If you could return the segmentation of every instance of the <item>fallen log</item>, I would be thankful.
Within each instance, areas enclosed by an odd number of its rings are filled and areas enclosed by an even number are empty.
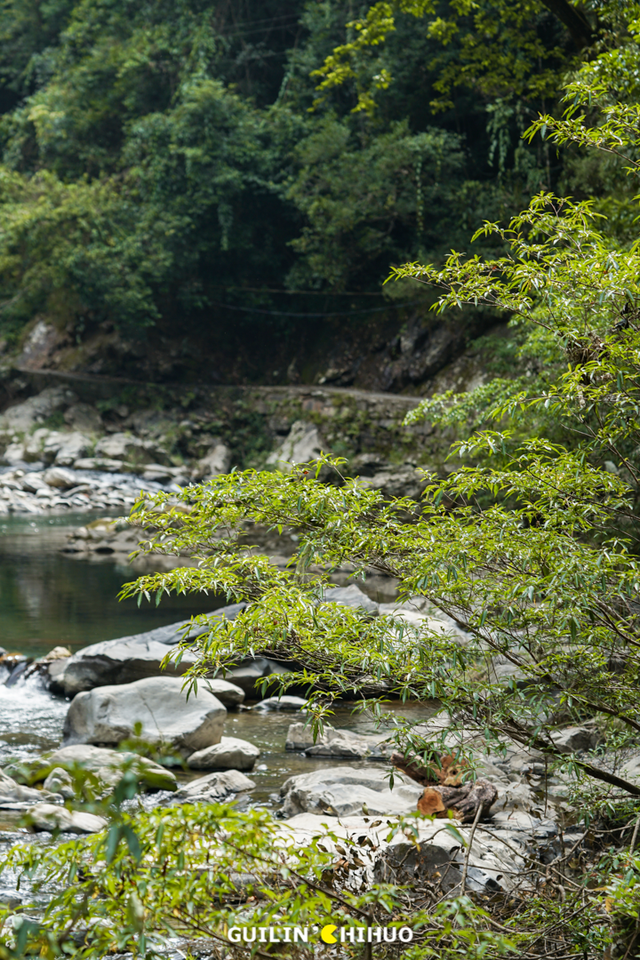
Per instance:
[[[474,822],[479,809],[481,818],[487,816],[498,795],[496,787],[489,781],[483,778],[474,781],[460,782],[469,765],[450,754],[437,758],[433,763],[423,764],[416,760],[410,760],[397,752],[391,756],[391,763],[412,779],[426,787],[418,803],[418,811],[424,815],[439,818],[454,817],[464,822]]]

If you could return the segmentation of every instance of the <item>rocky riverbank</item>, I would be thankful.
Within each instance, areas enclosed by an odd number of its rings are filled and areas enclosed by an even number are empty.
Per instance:
[[[104,829],[106,823],[85,813],[77,776],[79,769],[90,770],[99,792],[110,789],[123,770],[134,768],[147,805],[221,801],[250,804],[265,766],[260,746],[241,734],[246,729],[265,731],[275,723],[282,739],[280,749],[297,759],[297,772],[280,778],[268,801],[282,821],[283,836],[300,845],[329,829],[339,837],[367,836],[370,842],[362,868],[378,879],[401,882],[439,879],[444,894],[459,889],[463,863],[467,860],[467,889],[490,894],[529,884],[570,846],[586,842],[586,831],[570,824],[580,819],[569,800],[573,774],[549,776],[542,755],[506,744],[498,755],[476,733],[455,730],[443,714],[420,720],[419,731],[426,739],[446,732],[444,746],[454,757],[462,746],[473,764],[452,766],[445,756],[440,777],[410,766],[393,754],[399,726],[391,709],[375,733],[327,726],[316,738],[307,722],[304,696],[271,697],[257,702],[256,681],[288,667],[259,657],[233,668],[225,678],[211,678],[187,701],[180,677],[163,672],[160,661],[184,633],[184,622],[145,634],[87,647],[72,656],[62,648],[35,662],[8,656],[0,659],[0,679],[9,691],[34,682],[73,699],[65,705],[61,741],[56,748],[23,762],[6,762],[0,778],[0,810],[27,812],[33,829],[90,832]],[[569,754],[588,758],[603,747],[596,725],[557,730],[556,741]],[[470,839],[470,828],[464,825],[478,810],[478,802],[465,812],[459,798],[472,796],[484,797],[471,857],[456,835],[437,827],[438,817],[455,820],[459,837]],[[381,835],[380,817],[387,827],[402,817],[417,817],[421,854],[409,848],[403,834],[391,841]],[[153,743],[183,758],[186,772],[160,765],[135,752],[136,739],[145,753]],[[640,783],[640,755],[628,754],[623,775]],[[325,601],[358,603],[358,597],[339,590]],[[398,614],[435,623],[425,612],[407,607]],[[218,616],[234,617],[242,605],[217,611]],[[434,794],[446,802],[433,806]],[[420,819],[425,811],[437,819]],[[126,740],[129,752],[117,749]],[[66,702],[54,696],[52,706]]]
[[[195,802],[229,802],[252,805],[261,758],[260,748],[243,738],[224,735],[233,717],[260,713],[264,727],[285,711],[288,727],[286,746],[290,753],[315,762],[315,769],[284,778],[271,802],[281,820],[283,842],[302,846],[330,831],[334,842],[359,840],[360,869],[370,877],[383,881],[439,884],[444,895],[458,891],[466,862],[466,889],[485,894],[507,893],[518,887],[535,885],[536,876],[571,848],[587,840],[585,831],[568,825],[573,812],[540,774],[541,759],[527,751],[510,750],[496,763],[477,743],[474,751],[476,767],[470,782],[490,784],[492,799],[477,825],[470,854],[465,847],[474,829],[452,810],[454,832],[442,828],[438,820],[420,818],[420,804],[433,789],[395,769],[393,789],[388,781],[394,725],[390,714],[376,736],[329,728],[314,742],[306,722],[303,700],[292,697],[247,705],[244,691],[229,681],[212,681],[187,702],[179,677],[154,677],[117,685],[100,686],[76,695],[67,707],[61,746],[28,762],[7,763],[0,777],[0,810],[25,815],[32,829],[72,834],[101,831],[108,825],[104,818],[84,812],[87,770],[94,795],[108,792],[126,769],[135,771],[144,807]],[[159,742],[182,755],[190,772],[185,774],[130,751],[137,736],[148,751],[150,742]],[[419,849],[401,832],[392,838],[389,830],[402,818],[415,818]],[[440,729],[445,718],[435,717],[425,725]],[[116,749],[126,739],[128,752]]]
[[[434,468],[443,460],[445,445],[428,424],[409,429],[402,426],[403,417],[417,403],[415,399],[327,389],[255,389],[250,396],[221,390],[216,394],[193,395],[182,410],[168,396],[149,407],[150,397],[140,396],[135,410],[116,400],[87,403],[67,386],[51,386],[6,407],[0,416],[0,513],[41,513],[70,509],[127,509],[141,490],[178,489],[236,467],[261,467],[286,469],[287,463],[309,461],[324,451],[348,458],[349,473],[388,496],[419,496],[423,483],[418,462]]]

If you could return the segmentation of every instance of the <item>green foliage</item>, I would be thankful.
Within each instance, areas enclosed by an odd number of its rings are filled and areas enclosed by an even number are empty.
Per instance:
[[[301,236],[291,243],[294,250],[304,254],[304,260],[289,274],[292,284],[325,281],[336,288],[363,279],[373,263],[383,273],[390,259],[398,259],[417,240],[422,249],[436,250],[440,245],[442,236],[452,231],[451,223],[459,199],[464,162],[460,140],[457,136],[433,128],[414,136],[409,133],[406,122],[393,125],[390,131],[374,138],[364,145],[356,142],[348,123],[329,116],[321,121],[296,150],[301,170],[287,193],[308,221]]]
[[[124,588],[123,595],[160,599],[169,591],[209,593],[250,604],[231,622],[200,616],[201,636],[169,653],[168,660],[198,654],[185,679],[195,689],[204,675],[261,653],[288,662],[293,670],[269,680],[278,691],[294,684],[312,688],[311,720],[319,730],[339,697],[354,699],[381,715],[387,698],[437,700],[449,735],[476,733],[498,752],[511,742],[541,750],[551,767],[570,775],[588,813],[619,818],[625,838],[637,820],[640,785],[624,773],[624,750],[637,741],[640,669],[637,499],[640,481],[640,297],[637,243],[618,242],[603,230],[593,202],[564,200],[545,190],[505,226],[488,221],[478,234],[496,256],[451,254],[443,266],[397,266],[391,276],[436,287],[439,309],[483,304],[504,312],[518,333],[513,347],[523,367],[473,395],[429,401],[411,415],[487,427],[460,439],[451,452],[464,465],[444,479],[428,475],[423,501],[392,500],[343,475],[344,463],[325,459],[289,472],[237,472],[175,494],[140,497],[131,518],[150,532],[141,550],[193,556],[199,565],[144,576]],[[135,795],[135,776],[129,771],[104,803],[112,824],[104,834],[46,851],[36,846],[11,853],[4,866],[55,892],[39,920],[15,924],[2,957],[34,952],[50,958],[65,953],[96,960],[111,951],[153,956],[158,936],[186,933],[223,943],[231,924],[322,923],[327,916],[411,925],[422,934],[406,956],[442,958],[550,954],[560,941],[566,956],[615,950],[631,956],[637,942],[638,856],[610,850],[551,894],[560,866],[546,865],[543,892],[503,903],[499,922],[465,898],[417,907],[414,892],[378,885],[354,886],[336,874],[334,858],[317,839],[297,848],[278,840],[279,825],[262,811],[186,805],[143,815],[122,808]],[[559,122],[547,116],[533,127],[549,138],[613,152],[635,173],[638,144],[634,57],[637,28],[632,22],[623,45],[586,65],[571,81],[569,113]],[[362,230],[370,253],[372,209],[379,218],[383,194],[370,187],[391,177],[390,144],[409,162],[427,146],[436,153],[436,134],[412,135],[400,126],[362,139],[375,176],[352,162],[373,198],[370,211],[354,189],[341,212],[326,181],[310,170],[332,137],[351,151],[348,124],[338,116],[314,121],[314,138],[299,149],[307,168],[297,185],[320,236],[334,219],[352,245],[352,230]],[[134,148],[141,192],[152,182],[172,183],[172,162],[206,169],[207,158],[188,137],[192,116],[228,117],[234,159],[230,190],[238,186],[255,121],[254,108],[209,78],[176,111],[166,140],[163,116],[154,120],[164,152]],[[465,628],[467,639],[388,616],[374,617],[324,601],[323,588],[331,571],[348,562],[360,580],[372,570],[398,577],[402,597],[420,597]],[[555,743],[555,728],[593,717],[606,737],[607,754],[568,756]],[[295,535],[297,550],[285,571],[247,547],[254,525]],[[442,740],[399,720],[388,735],[409,753],[428,759]],[[102,180],[68,183],[48,173],[48,189],[65,198],[104,188]],[[212,172],[207,204],[220,203],[221,187]],[[12,173],[8,182],[18,191],[39,181]],[[335,153],[327,158],[334,177],[347,175]],[[328,269],[314,260],[313,277],[334,276]],[[320,471],[334,470],[334,484],[319,483]],[[178,187],[167,217],[181,207]],[[508,664],[513,674],[496,673],[496,663]],[[399,191],[398,208],[415,202]],[[344,859],[358,867],[351,847]]]
[[[560,32],[556,26],[556,43],[549,43],[549,24],[553,22],[545,3],[538,0],[493,0],[489,3],[476,4],[465,1],[441,5],[433,0],[398,0],[394,3],[380,2],[373,4],[364,16],[346,25],[353,30],[352,40],[335,48],[315,74],[320,80],[319,91],[328,91],[350,81],[357,83],[358,97],[354,111],[375,112],[376,92],[388,89],[394,78],[378,49],[396,29],[396,17],[405,14],[421,20],[420,28],[442,48],[434,57],[439,74],[434,87],[434,108],[442,110],[452,107],[451,94],[465,85],[492,98],[553,98],[558,85],[558,66],[566,67],[566,55],[562,47]],[[368,56],[374,62],[363,69],[363,58]]]
[[[439,308],[483,303],[506,312],[523,333],[521,350],[545,358],[544,371],[530,383],[503,380],[483,402],[494,401],[493,418],[514,423],[504,429],[479,432],[454,446],[455,455],[470,464],[443,480],[430,476],[420,509],[409,501],[384,503],[380,495],[344,478],[341,486],[325,487],[301,468],[291,476],[247,472],[219,478],[180,495],[190,513],[156,513],[170,499],[165,495],[137,505],[135,520],[158,527],[147,549],[190,553],[200,560],[199,567],[143,577],[123,593],[160,597],[164,591],[209,591],[252,603],[233,623],[200,621],[211,628],[199,642],[200,660],[190,672],[191,680],[259,650],[301,666],[299,672],[274,681],[284,687],[293,682],[315,685],[321,706],[344,694],[375,697],[377,688],[404,698],[438,698],[455,725],[495,738],[534,746],[559,763],[566,760],[551,736],[556,724],[599,714],[637,738],[637,693],[640,676],[635,599],[639,581],[636,510],[640,411],[640,331],[638,327],[638,254],[635,246],[622,250],[595,229],[592,206],[540,194],[506,227],[487,223],[480,234],[498,238],[505,254],[490,260],[452,253],[442,269],[412,264],[393,270],[394,277],[410,277],[440,289]],[[370,622],[353,612],[318,603],[320,586],[305,575],[311,563],[327,572],[348,561],[362,578],[371,567],[399,578],[402,596],[421,596],[462,624],[472,637],[464,646],[429,630],[413,630],[384,618]],[[296,533],[299,548],[287,571],[278,571],[263,557],[247,553],[237,534],[255,524]],[[640,787],[600,763],[575,759],[574,770],[631,797],[640,796]],[[545,420],[571,441],[564,445],[534,434],[536,425]],[[514,678],[496,682],[490,665],[498,655],[514,667]],[[432,401],[409,416],[410,421],[434,412]]]
[[[104,833],[44,850],[38,845],[12,852],[2,864],[3,869],[16,870],[33,898],[46,891],[49,901],[37,921],[19,918],[12,935],[4,936],[8,958],[36,954],[49,958],[72,954],[80,960],[98,960],[113,951],[151,958],[162,954],[163,938],[170,936],[209,941],[217,957],[216,947],[232,947],[231,927],[298,927],[311,929],[310,944],[294,947],[294,956],[312,957],[318,943],[312,932],[325,925],[415,927],[418,943],[411,949],[411,957],[467,957],[502,956],[513,951],[509,937],[491,930],[486,913],[464,897],[438,904],[433,911],[412,911],[403,889],[382,884],[367,888],[358,880],[359,844],[340,839],[331,831],[297,847],[291,844],[286,828],[262,811],[239,812],[233,806],[185,804],[175,808],[134,816],[111,807],[112,825]],[[271,956],[259,943],[240,945],[237,955]],[[342,852],[343,884],[338,886],[332,849],[336,842]],[[389,824],[389,838],[398,832],[413,836],[412,826],[401,823]],[[343,957],[359,957],[362,947],[348,942],[341,947]],[[113,795],[121,804],[127,794],[120,783]],[[1,907],[0,924],[7,921],[8,909]],[[388,955],[383,944],[376,952],[381,957]]]
[[[224,304],[242,309],[230,315],[239,324],[273,325],[276,336],[288,321],[250,312],[252,308],[286,315],[292,300],[276,297],[281,290],[376,291],[391,262],[440,257],[447,248],[463,243],[478,218],[494,218],[530,185],[550,184],[554,174],[547,150],[515,144],[570,62],[562,29],[536,0],[484,0],[476,9],[456,3],[367,4],[355,26],[346,0],[220,4],[217,0],[168,2],[11,0],[0,8],[0,77],[8,101],[0,100],[3,165],[0,169],[0,325],[13,336],[36,315],[46,317],[78,341],[105,322],[129,337],[179,323],[187,338],[214,326],[214,338],[225,336]],[[318,94],[314,73],[330,55],[349,67],[337,86],[327,78],[326,103],[309,112]],[[456,89],[456,111],[433,116],[429,104],[449,98]],[[352,110],[377,85],[375,116]],[[299,311],[318,313],[318,300],[301,297]],[[474,96],[459,92],[473,83]]]

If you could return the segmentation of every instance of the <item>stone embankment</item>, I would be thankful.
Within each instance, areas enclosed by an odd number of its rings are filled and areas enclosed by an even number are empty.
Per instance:
[[[323,452],[348,457],[347,472],[388,496],[419,496],[423,483],[418,464],[433,468],[443,461],[446,444],[428,423],[405,429],[402,422],[407,412],[418,403],[415,399],[328,388],[253,388],[215,391],[192,398],[186,411],[170,399],[132,411],[125,403],[86,402],[66,386],[51,386],[6,408],[0,415],[0,514],[92,509],[128,510],[140,491],[175,490],[237,467],[284,468],[291,462],[306,462]],[[140,397],[140,404],[149,403],[149,398]]]

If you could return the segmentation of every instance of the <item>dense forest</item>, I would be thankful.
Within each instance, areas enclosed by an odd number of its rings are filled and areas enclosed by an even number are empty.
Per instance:
[[[411,283],[381,290],[391,264],[439,261],[451,248],[466,249],[478,223],[510,216],[541,188],[601,199],[623,230],[633,216],[619,198],[610,164],[590,161],[521,135],[539,113],[558,108],[563,77],[595,43],[617,44],[624,35],[625,23],[600,3],[585,15],[563,0],[484,0],[479,4],[429,0],[356,6],[347,0],[137,3],[126,0],[11,0],[0,11],[0,81],[2,173],[0,220],[0,335],[9,354],[36,317],[56,329],[68,355],[62,364],[98,372],[130,371],[156,349],[166,356],[146,371],[150,378],[180,379],[202,373],[203,356],[228,343],[227,366],[217,379],[233,378],[229,356],[246,348],[247,337],[260,348],[249,374],[254,381],[273,382],[265,357],[282,341],[334,336],[333,325],[351,325],[362,337],[377,324],[396,334],[413,310],[424,316],[430,301]],[[93,338],[104,347],[98,358],[69,350]],[[288,382],[284,366],[274,382]],[[138,359],[127,367],[127,350]]]

